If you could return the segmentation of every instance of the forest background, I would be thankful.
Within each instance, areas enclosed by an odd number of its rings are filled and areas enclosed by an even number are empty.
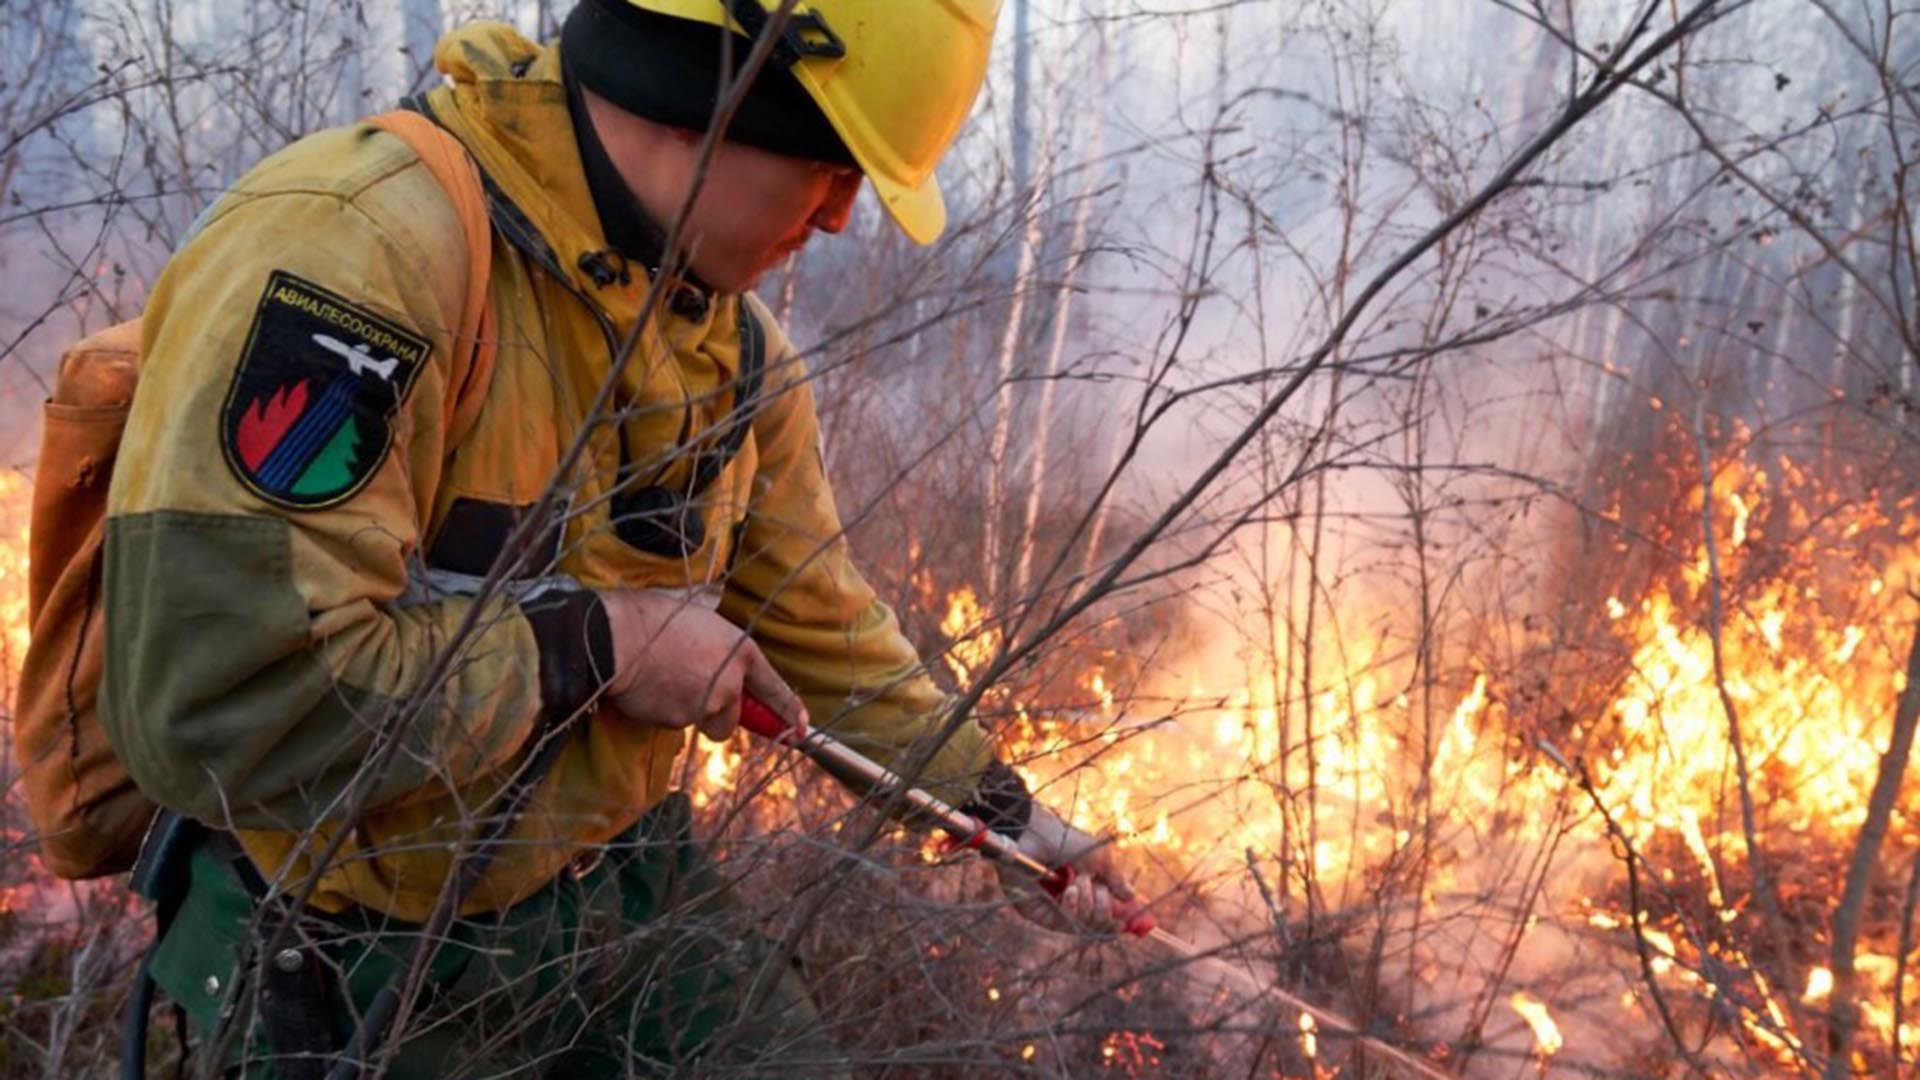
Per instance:
[[[1920,360],[1920,12],[1888,0],[1314,0],[1010,0],[978,113],[943,172],[955,223],[934,248],[907,245],[865,197],[846,236],[817,243],[761,286],[811,364],[835,489],[858,555],[942,680],[991,724],[1043,799],[1115,838],[1162,920],[1216,959],[1169,957],[1147,943],[1057,936],[1007,918],[981,868],[872,817],[787,759],[741,743],[696,748],[682,774],[752,909],[799,947],[839,1043],[873,1075],[1391,1076],[1390,1045],[1461,1076],[1896,1076],[1916,1068],[1914,913],[1920,890],[1920,783],[1913,777],[1916,370]],[[192,219],[254,161],[306,132],[382,110],[432,80],[432,44],[446,27],[487,16],[548,37],[564,5],[542,2],[221,0],[0,1],[0,688],[11,689],[25,641],[25,523],[42,403],[64,344],[132,314]],[[111,1075],[116,1010],[146,923],[116,883],[64,885],[38,868],[7,754],[0,889],[0,1065],[8,1075]]]

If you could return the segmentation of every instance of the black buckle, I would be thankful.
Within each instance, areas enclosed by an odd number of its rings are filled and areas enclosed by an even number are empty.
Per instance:
[[[616,494],[611,501],[610,516],[617,537],[628,546],[663,558],[684,559],[701,550],[707,537],[706,525],[689,495],[658,485]]]
[[[845,43],[831,28],[819,11],[793,12],[786,21],[779,39],[772,47],[772,58],[790,68],[807,58],[842,59],[847,55]],[[730,0],[729,7],[734,19],[756,40],[762,37],[771,17],[759,0]]]

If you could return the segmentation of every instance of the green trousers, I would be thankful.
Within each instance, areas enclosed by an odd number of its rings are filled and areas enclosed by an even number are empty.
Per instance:
[[[388,1076],[400,1080],[469,1076],[503,1077],[827,1076],[844,1070],[796,968],[776,962],[769,942],[754,929],[725,881],[692,840],[690,809],[684,797],[674,794],[609,846],[600,864],[581,876],[565,872],[533,896],[501,914],[456,921],[442,940]],[[192,855],[191,886],[175,920],[155,950],[151,967],[157,984],[187,1010],[203,1055],[219,1040],[232,1075],[268,1078],[280,1075],[261,997],[245,988],[263,982],[251,931],[254,902],[233,866],[203,843]],[[304,916],[301,925],[321,963],[328,1025],[343,1046],[361,1011],[403,968],[419,928],[362,912],[335,917]]]

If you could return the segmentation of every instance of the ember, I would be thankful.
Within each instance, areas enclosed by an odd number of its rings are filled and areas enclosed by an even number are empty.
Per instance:
[[[1511,1007],[1531,1028],[1538,1054],[1544,1058],[1551,1057],[1560,1051],[1563,1045],[1563,1038],[1545,1003],[1522,991],[1516,991],[1509,1000]]]
[[[1109,1035],[1102,1044],[1102,1058],[1107,1068],[1120,1070],[1130,1076],[1141,1075],[1161,1064],[1160,1053],[1166,1049],[1165,1044],[1149,1032],[1120,1031]]]

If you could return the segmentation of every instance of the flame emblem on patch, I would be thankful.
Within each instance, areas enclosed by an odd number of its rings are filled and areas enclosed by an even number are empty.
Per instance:
[[[290,387],[282,387],[273,393],[268,400],[256,400],[252,408],[239,421],[235,437],[235,449],[248,469],[256,470],[305,408],[308,382],[303,380]]]
[[[282,270],[271,274],[233,377],[222,418],[222,446],[236,478],[254,494],[275,505],[292,509],[315,509],[338,504],[360,491],[378,470],[392,446],[392,417],[405,399],[431,348],[427,340],[387,317]]]

